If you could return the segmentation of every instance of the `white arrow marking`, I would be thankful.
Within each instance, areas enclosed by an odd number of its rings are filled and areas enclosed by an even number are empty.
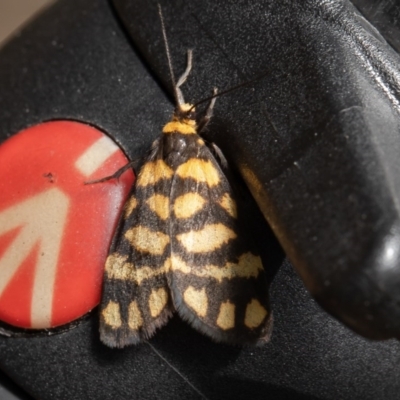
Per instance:
[[[75,163],[75,167],[85,176],[88,177],[93,173],[112,155],[119,150],[118,146],[109,138],[106,135],[93,144],[79,157]]]
[[[31,327],[38,329],[51,327],[52,304],[55,278],[60,249],[69,206],[69,199],[63,192],[56,188],[52,188],[5,210],[0,213],[0,235],[22,225],[22,229],[17,237],[8,248],[0,260],[0,296],[18,269],[37,243],[41,244],[35,272],[31,305]]]

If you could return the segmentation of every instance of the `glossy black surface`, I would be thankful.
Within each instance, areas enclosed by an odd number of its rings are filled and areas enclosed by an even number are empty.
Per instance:
[[[360,11],[360,12],[368,22],[367,25],[370,24],[375,28],[377,35],[381,35],[397,52],[400,52],[400,5],[397,1],[377,0],[352,0],[352,2]]]
[[[219,144],[233,166],[240,170],[274,230],[310,289],[326,307],[354,328],[369,336],[397,336],[398,239],[396,206],[399,183],[397,93],[397,54],[376,37],[348,2],[288,1],[222,3],[201,1],[191,3],[178,1],[162,3],[177,76],[184,67],[187,47],[195,48],[193,73],[183,89],[188,101],[209,95],[214,84],[222,89],[269,70],[262,80],[218,100],[207,137]],[[400,388],[399,345],[397,341],[371,342],[357,335],[322,310],[311,297],[289,263],[285,262],[277,273],[270,289],[275,322],[271,343],[261,348],[238,348],[212,343],[175,317],[150,343],[120,351],[109,349],[99,343],[96,315],[69,332],[50,337],[0,339],[0,368],[37,399],[205,399],[397,399]],[[108,132],[133,159],[143,154],[173,110],[164,90],[169,81],[156,4],[138,1],[114,1],[115,9],[105,0],[61,0],[27,27],[0,52],[0,140],[42,120],[68,118],[89,122]],[[261,238],[269,248],[272,271],[280,264],[280,249],[270,236]]]

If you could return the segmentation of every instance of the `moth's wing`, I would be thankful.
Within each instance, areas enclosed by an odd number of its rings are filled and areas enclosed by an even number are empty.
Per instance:
[[[100,335],[101,341],[111,347],[122,347],[142,341],[151,337],[155,330],[165,324],[172,313],[172,305],[166,277],[166,271],[169,267],[170,259],[170,240],[168,230],[169,206],[169,194],[172,175],[172,171],[161,159],[153,157],[144,163],[129,199],[126,204],[116,232],[111,245],[105,268],[102,298],[100,306]]]
[[[251,233],[240,222],[240,218],[246,218],[237,208],[233,192],[225,175],[207,147],[199,144],[199,156],[188,160],[177,168],[171,187],[171,268],[168,275],[174,305],[180,316],[201,332],[218,341],[243,344],[268,341],[272,325],[272,319],[269,311],[268,290],[264,268],[256,249],[252,249]]]

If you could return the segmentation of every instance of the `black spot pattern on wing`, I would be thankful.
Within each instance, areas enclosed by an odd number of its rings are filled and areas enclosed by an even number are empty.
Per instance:
[[[170,205],[171,268],[168,274],[168,281],[171,289],[174,305],[181,317],[189,322],[193,327],[217,341],[236,343],[262,342],[268,340],[272,324],[268,303],[268,289],[265,274],[260,257],[252,246],[250,232],[244,231],[245,227],[240,225],[240,219],[244,217],[237,208],[233,192],[226,177],[208,148],[197,135],[180,135],[179,140],[185,140],[187,144],[184,151],[176,158],[171,157],[170,163],[176,171],[188,169],[192,165],[192,171],[185,174],[175,173],[171,184]],[[188,198],[196,197],[193,213],[182,211],[177,213],[175,205],[188,194]],[[176,141],[177,132],[175,136],[165,139]]]
[[[169,220],[161,217],[153,210],[163,201],[151,201],[155,196],[169,194],[171,183],[171,176],[167,167],[163,171],[161,140],[155,140],[151,156],[147,159],[142,168],[129,199],[126,204],[111,246],[105,269],[102,298],[100,308],[100,336],[102,341],[110,347],[122,347],[139,342],[152,336],[155,330],[165,324],[172,313],[171,300],[165,272],[169,268],[170,252],[168,226]]]

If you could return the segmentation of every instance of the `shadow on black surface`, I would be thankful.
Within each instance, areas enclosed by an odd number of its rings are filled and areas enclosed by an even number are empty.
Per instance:
[[[0,396],[1,400],[33,400],[33,398],[27,394],[17,385],[5,374],[0,370]]]
[[[290,389],[274,385],[270,385],[255,381],[229,378],[222,378],[215,381],[215,389],[212,394],[212,398],[225,399],[246,400],[250,399],[255,400],[263,400],[267,398],[270,400],[287,400],[291,399],[300,400],[319,400],[319,398],[313,396],[300,393]]]
[[[233,377],[218,376],[225,373],[224,369],[235,369],[236,360],[241,356],[244,348],[213,342],[208,338],[195,331],[178,317],[174,317],[170,322],[151,342],[151,346],[163,360],[185,379],[191,382],[208,399],[251,399],[255,400],[267,398],[273,400],[298,399],[303,400],[317,400],[317,397],[300,393],[294,390],[267,383],[240,377],[246,371],[236,370]],[[256,352],[257,347],[253,347]]]

